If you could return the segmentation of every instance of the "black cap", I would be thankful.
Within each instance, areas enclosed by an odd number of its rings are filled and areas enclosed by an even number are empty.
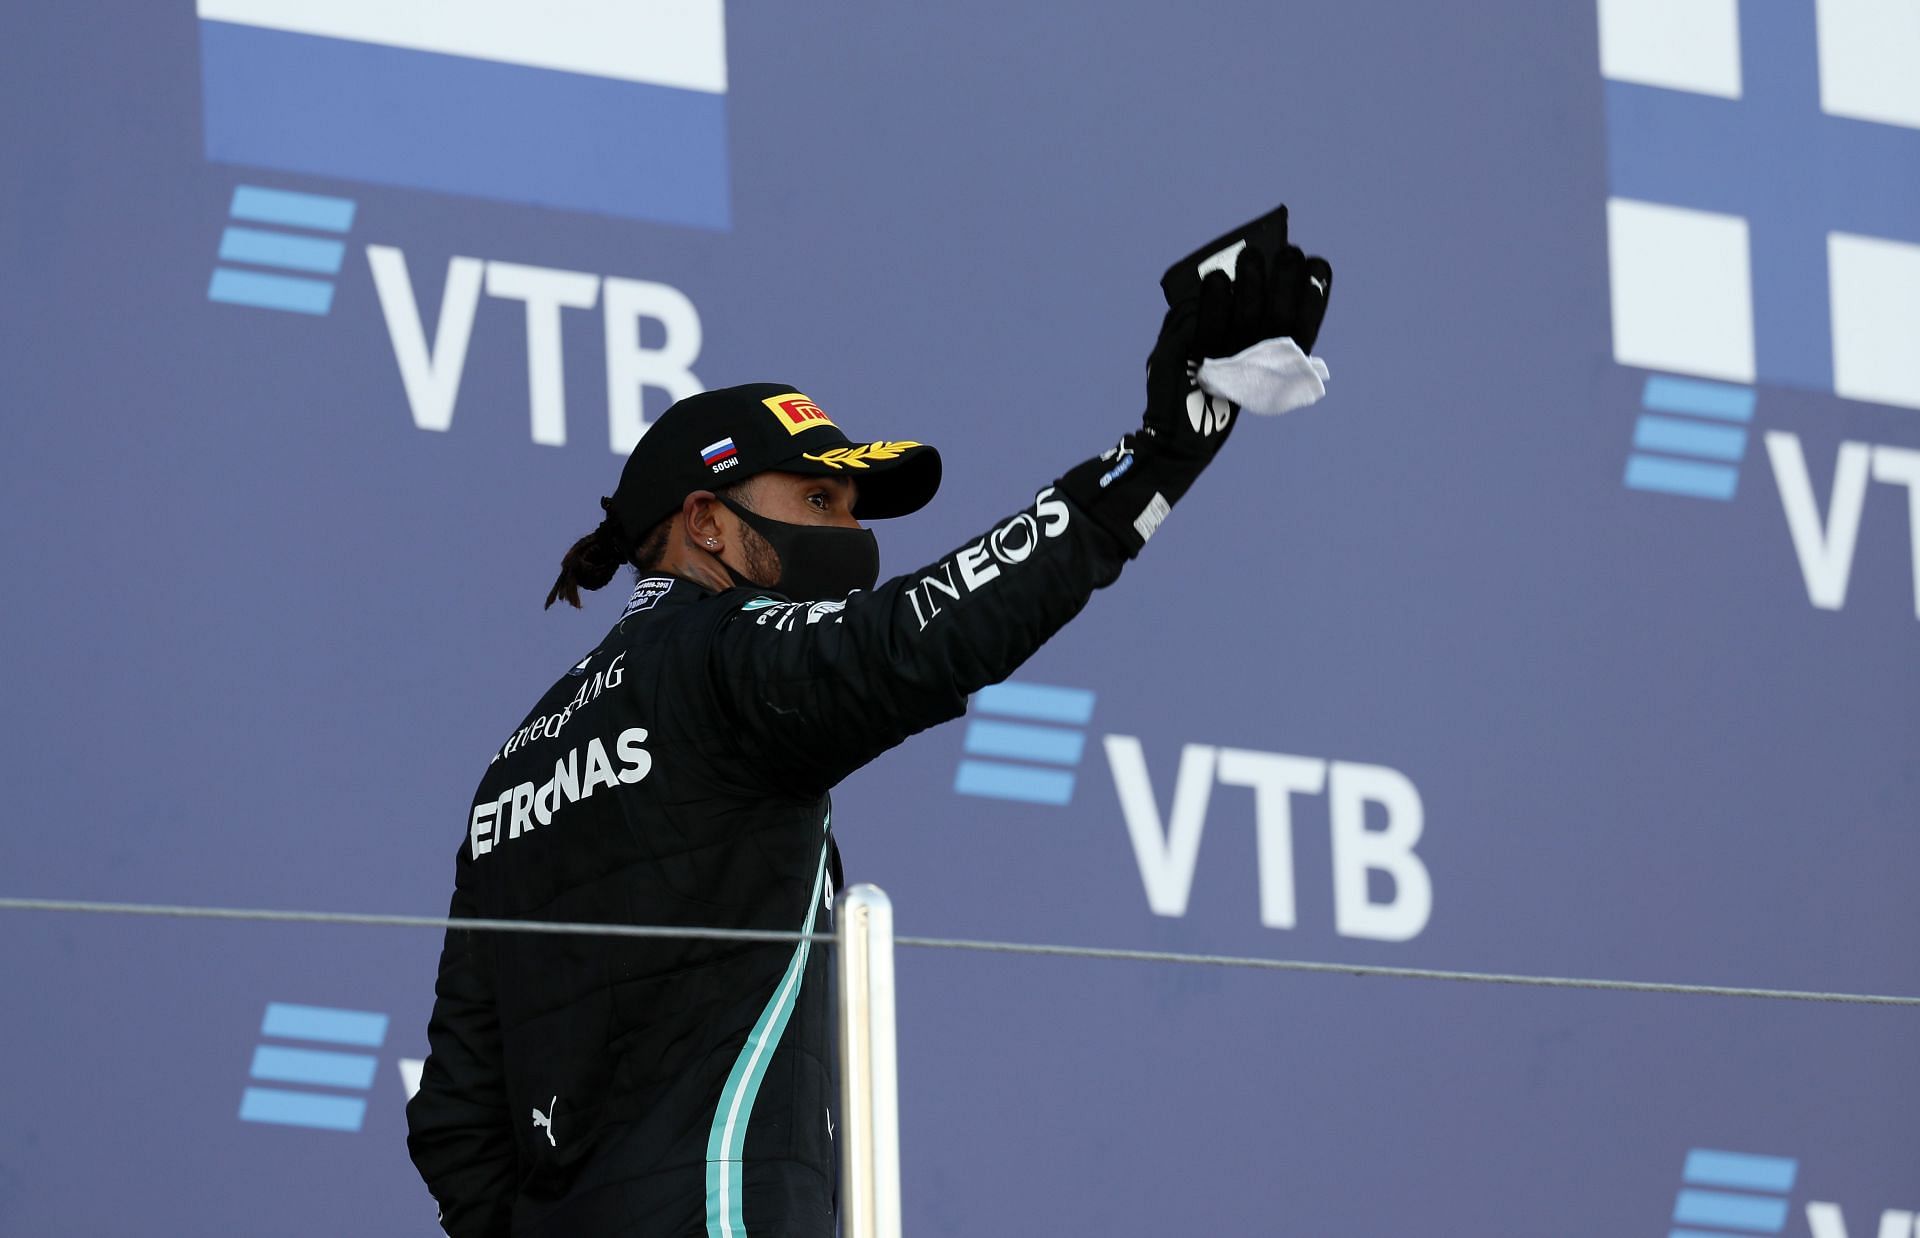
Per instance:
[[[852,442],[812,400],[788,384],[754,383],[703,392],[675,402],[648,428],[627,461],[609,507],[630,539],[637,541],[679,508],[690,492],[724,487],[767,470],[847,478],[859,484],[853,515],[861,520],[904,516],[923,507],[937,491],[941,476],[941,460],[933,447],[910,441]]]

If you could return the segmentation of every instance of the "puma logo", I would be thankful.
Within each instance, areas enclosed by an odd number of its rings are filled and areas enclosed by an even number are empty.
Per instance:
[[[557,1109],[557,1094],[550,1102],[548,1112],[544,1114],[536,1108],[532,1110],[532,1121],[535,1129],[544,1128],[549,1140],[550,1146],[557,1147],[553,1131],[553,1114]]]

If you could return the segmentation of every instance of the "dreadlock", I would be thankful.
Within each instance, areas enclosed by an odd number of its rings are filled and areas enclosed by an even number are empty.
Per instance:
[[[581,605],[579,594],[580,589],[596,590],[606,585],[622,565],[630,565],[641,571],[648,571],[658,566],[665,553],[671,517],[659,523],[635,544],[630,543],[617,517],[612,513],[610,497],[602,497],[599,502],[606,517],[593,531],[576,541],[566,553],[558,576],[546,599],[546,609],[562,598],[577,610]]]
[[[563,558],[561,570],[547,597],[545,609],[563,599],[578,610],[581,606],[579,590],[596,590],[605,586],[623,565],[633,567],[640,575],[656,571],[665,557],[674,516],[668,516],[631,545],[618,518],[613,514],[611,497],[602,497],[599,503],[606,517],[593,531],[576,541]],[[754,478],[717,490],[741,506],[752,508],[750,500]]]

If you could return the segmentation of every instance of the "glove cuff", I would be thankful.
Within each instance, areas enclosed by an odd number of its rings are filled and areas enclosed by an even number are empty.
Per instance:
[[[1203,458],[1167,453],[1148,431],[1137,431],[1122,438],[1114,448],[1071,469],[1054,485],[1122,544],[1129,559],[1134,558],[1208,463],[1212,453]]]

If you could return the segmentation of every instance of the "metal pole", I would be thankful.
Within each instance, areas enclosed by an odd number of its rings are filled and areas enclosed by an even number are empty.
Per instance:
[[[844,890],[839,902],[839,1006],[842,1055],[842,1238],[901,1238],[893,954],[894,942],[892,907],[886,894],[874,885],[860,884]]]

